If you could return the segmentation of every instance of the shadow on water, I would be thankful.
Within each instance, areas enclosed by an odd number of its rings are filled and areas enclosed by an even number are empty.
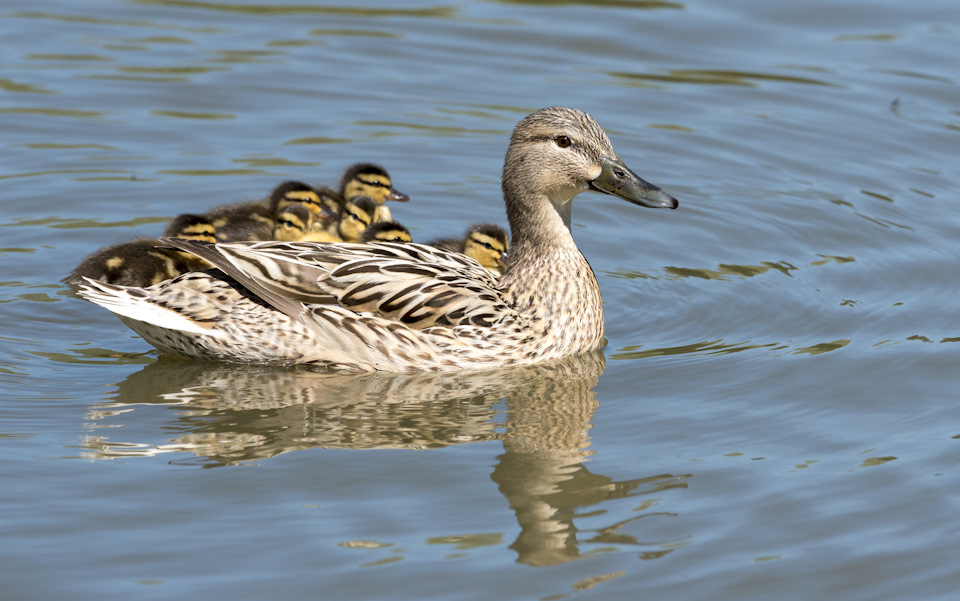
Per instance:
[[[575,525],[575,517],[593,514],[583,509],[610,500],[658,493],[671,488],[685,488],[687,476],[663,474],[622,481],[591,473],[584,464],[592,454],[588,432],[598,403],[594,389],[605,367],[604,355],[599,352],[533,366],[474,373],[398,375],[376,374],[348,375],[310,369],[245,366],[165,359],[149,365],[119,383],[114,401],[93,406],[88,416],[88,435],[81,443],[86,457],[96,460],[190,452],[202,466],[211,467],[261,460],[292,451],[317,447],[333,449],[432,449],[483,441],[500,440],[504,448],[490,476],[512,508],[522,532],[511,546],[521,563],[543,566],[559,564],[591,555],[580,545],[636,545],[649,559],[668,554],[678,541],[642,541],[618,531],[625,523],[662,514],[645,512],[617,523],[581,532]],[[136,434],[146,427],[150,407],[174,410],[174,416],[161,418],[162,433]],[[162,445],[118,439],[135,437],[164,438]]]

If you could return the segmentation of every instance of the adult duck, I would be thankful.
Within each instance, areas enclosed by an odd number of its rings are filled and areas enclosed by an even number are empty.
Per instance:
[[[643,207],[677,208],[677,200],[632,172],[617,155],[603,130],[590,115],[575,109],[552,106],[523,118],[513,131],[502,174],[502,189],[513,240],[509,265],[499,280],[471,258],[419,244],[379,243],[213,243],[171,239],[166,242],[207,260],[223,271],[188,275],[146,289],[118,287],[90,281],[80,295],[109,309],[158,349],[195,358],[264,363],[308,363],[355,371],[443,371],[529,364],[598,349],[605,343],[601,294],[594,274],[573,240],[569,227],[572,197],[588,189],[611,194]]]

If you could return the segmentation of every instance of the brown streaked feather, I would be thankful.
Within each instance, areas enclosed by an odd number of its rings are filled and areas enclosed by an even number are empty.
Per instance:
[[[467,257],[422,245],[388,242],[365,244],[333,243],[228,243],[213,245],[180,240],[164,240],[173,246],[195,254],[213,264],[268,303],[292,317],[300,317],[306,305],[337,303],[350,311],[372,314],[399,321],[414,329],[471,324],[487,327],[496,323],[496,316],[507,309],[496,290],[496,281],[489,272]]]

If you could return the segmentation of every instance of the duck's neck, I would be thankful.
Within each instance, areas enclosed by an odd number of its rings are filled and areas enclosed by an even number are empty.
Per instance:
[[[554,252],[563,252],[571,249],[577,250],[570,231],[571,199],[559,206],[554,204],[544,195],[537,202],[511,203],[506,210],[512,235],[511,254],[511,263],[523,264],[525,259],[530,259]]]
[[[527,197],[524,202],[508,203],[508,215],[512,236],[509,267],[501,278],[501,289],[514,308],[541,320],[545,340],[550,339],[561,352],[588,350],[601,347],[603,338],[602,306],[598,284],[589,265],[575,244],[568,226],[571,200],[557,209],[547,196],[535,200]]]

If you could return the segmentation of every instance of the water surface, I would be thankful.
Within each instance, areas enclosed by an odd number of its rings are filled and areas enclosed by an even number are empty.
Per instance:
[[[9,599],[260,599],[591,599],[953,599],[960,584],[957,551],[960,323],[954,292],[959,239],[960,113],[956,59],[960,51],[960,7],[954,2],[817,2],[794,6],[757,2],[368,2],[364,4],[96,0],[88,3],[10,0],[1,10],[6,33],[0,83],[3,168],[0,172],[0,421],[3,591]],[[498,176],[511,129],[527,112],[553,104],[576,106],[595,115],[628,165],[681,199],[678,211],[647,211],[606,196],[583,194],[575,202],[574,235],[598,275],[605,302],[608,344],[603,352],[531,368],[441,376],[346,376],[299,368],[251,368],[162,358],[108,312],[74,297],[59,281],[86,253],[138,235],[157,236],[173,215],[262,196],[285,178],[330,184],[352,161],[380,161],[413,201],[393,211],[420,240],[458,233],[477,220],[505,223]]]

